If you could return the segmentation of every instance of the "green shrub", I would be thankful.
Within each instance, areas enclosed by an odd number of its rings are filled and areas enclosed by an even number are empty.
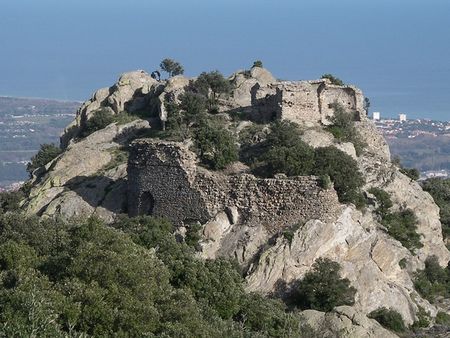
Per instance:
[[[400,171],[401,172],[407,176],[412,180],[417,181],[420,177],[420,172],[415,168],[401,168]]]
[[[334,187],[338,195],[340,203],[354,203],[359,208],[365,207],[365,199],[362,194],[360,189],[364,183],[364,179],[358,168],[356,161],[350,156],[334,147],[326,147],[316,149],[315,156],[314,175],[328,175],[334,184]]]
[[[228,130],[221,125],[209,119],[206,119],[200,122],[195,134],[195,146],[199,154],[199,156],[203,164],[215,170],[224,168],[231,163],[239,159],[238,152],[237,141],[234,135]]]
[[[161,70],[167,72],[170,76],[174,76],[179,75],[184,73],[184,69],[182,65],[178,62],[174,60],[169,58],[166,58],[161,61],[160,66]]]
[[[406,258],[402,258],[399,262],[400,263],[398,263],[401,269],[402,269],[406,268],[407,264],[407,262]]]
[[[414,213],[411,209],[407,209],[396,212],[390,213],[385,214],[380,222],[387,228],[388,233],[394,238],[401,242],[402,245],[413,253],[414,253],[416,249],[423,247],[423,245],[420,240],[421,236],[417,232],[417,218]]]
[[[426,180],[422,183],[422,187],[425,191],[429,192],[440,209],[440,219],[442,227],[442,233],[444,238],[446,239],[450,237],[450,179],[431,178]]]
[[[374,195],[378,203],[377,213],[381,215],[385,215],[388,211],[393,205],[393,204],[388,193],[382,189],[374,187],[373,187],[368,190],[368,192]]]
[[[314,149],[301,140],[300,133],[297,125],[291,122],[285,121],[276,121],[270,125],[269,132],[263,141],[259,145],[247,147],[244,142],[243,150],[255,156],[248,156],[248,154],[243,154],[243,158],[252,168],[254,173],[259,176],[272,177],[278,173],[283,173],[289,176],[306,175],[310,175],[314,164]],[[254,127],[254,131],[259,131]],[[251,135],[246,137],[251,139]]]
[[[437,314],[435,320],[436,320],[436,324],[448,326],[450,326],[450,316],[448,313],[439,311]]]
[[[27,172],[31,175],[35,169],[42,167],[57,157],[61,152],[60,148],[53,144],[41,144],[40,149],[36,155],[31,158],[31,162],[27,164]]]
[[[200,232],[202,228],[201,224],[197,222],[197,223],[190,224],[187,229],[185,239],[186,244],[192,247],[197,248],[198,243],[202,237]]]
[[[441,296],[447,298],[450,296],[450,274],[447,268],[443,268],[439,265],[438,260],[436,256],[429,256],[425,262],[425,266],[424,270],[418,270],[415,275],[414,284],[417,291],[425,298],[432,302],[435,300],[436,296]]]
[[[282,235],[289,243],[290,246],[294,237],[295,232],[304,224],[300,222],[299,222],[283,230]]]
[[[313,309],[321,311],[331,311],[334,307],[342,305],[353,305],[356,289],[350,286],[350,281],[345,278],[341,278],[340,273],[340,265],[327,258],[319,258],[314,263],[311,271],[307,272],[304,277],[300,282],[296,294],[296,304],[303,309]]]
[[[344,85],[344,82],[340,79],[328,73],[321,76],[322,79],[328,79],[330,80],[332,84],[342,86]]]
[[[401,333],[407,330],[402,317],[397,311],[383,307],[371,312],[368,317],[374,319],[380,323],[384,327],[390,330]]]
[[[262,68],[263,66],[263,65],[262,61],[258,60],[254,61],[254,62],[251,68],[257,67]]]
[[[216,71],[207,72],[203,72],[199,75],[194,83],[194,87],[199,93],[208,98],[209,107],[209,111],[213,112],[217,110],[217,101],[220,97],[224,95],[228,95],[232,90],[232,86],[229,80],[224,77],[220,72],[216,70]]]
[[[18,211],[20,210],[20,202],[24,199],[25,195],[21,190],[16,191],[6,192],[1,192],[0,195],[0,214],[5,212]]]
[[[417,320],[412,324],[411,328],[416,329],[425,328],[429,326],[430,324],[430,315],[426,312],[424,308],[420,306],[418,306]]]
[[[326,128],[329,132],[331,132],[336,139],[342,142],[350,142],[354,145],[357,156],[361,154],[366,145],[362,140],[355,126],[355,112],[347,112],[342,105],[337,103],[333,103],[332,106],[334,113],[330,119],[331,125]]]
[[[115,121],[114,116],[109,109],[105,108],[100,108],[94,112],[91,118],[86,121],[81,134],[82,137],[86,137],[96,131],[103,129]]]
[[[330,189],[332,185],[331,179],[329,175],[325,174],[326,175],[320,175],[318,179],[318,184],[321,188],[326,189]]]

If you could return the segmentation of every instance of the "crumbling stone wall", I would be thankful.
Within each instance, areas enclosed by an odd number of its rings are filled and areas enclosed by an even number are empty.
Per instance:
[[[128,169],[128,196],[130,216],[145,214],[168,218],[177,225],[198,221],[204,223],[218,213],[229,208],[237,209],[240,216],[240,221],[250,225],[264,225],[270,231],[275,231],[280,228],[311,219],[320,219],[327,222],[333,216],[339,207],[336,193],[333,189],[327,190],[321,189],[317,184],[317,178],[313,176],[304,177],[263,179],[247,174],[227,176],[219,173],[214,173],[197,166],[194,154],[184,146],[178,143],[149,140],[141,140],[133,143],[130,153]]]
[[[366,114],[363,108],[364,96],[360,90],[352,86],[341,86],[331,85],[327,79],[312,81],[286,81],[276,82],[263,86],[257,85],[251,89],[252,103],[251,110],[253,118],[258,121],[268,121],[276,119],[288,120],[303,125],[311,126],[330,123],[328,118],[334,114],[331,104],[335,102],[342,104],[348,111],[357,111],[361,116]]]

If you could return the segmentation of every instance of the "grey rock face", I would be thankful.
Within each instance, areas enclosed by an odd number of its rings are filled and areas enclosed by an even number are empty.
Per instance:
[[[239,162],[220,172],[213,172],[199,166],[195,154],[190,151],[188,144],[147,140],[136,141],[132,144],[129,161],[116,162],[117,153],[135,137],[133,130],[150,127],[147,121],[136,121],[124,126],[112,125],[74,143],[83,123],[99,108],[109,108],[115,115],[123,110],[134,111],[149,109],[163,122],[168,120],[166,102],[177,102],[191,80],[181,76],[158,82],[142,71],[124,74],[114,86],[98,90],[80,109],[76,119],[67,129],[61,141],[66,151],[47,166],[45,175],[35,179],[30,197],[23,206],[27,212],[46,216],[81,217],[97,215],[110,223],[116,214],[128,210],[131,215],[150,214],[169,218],[182,229],[184,225],[198,221],[203,225],[200,257],[204,258],[229,257],[236,259],[246,272],[249,291],[273,293],[281,283],[289,284],[303,277],[318,257],[328,257],[340,263],[343,274],[358,291],[354,308],[341,308],[330,314],[306,312],[314,325],[332,322],[331,334],[343,331],[350,337],[389,337],[389,333],[364,315],[383,305],[399,311],[408,325],[415,320],[419,304],[434,316],[438,310],[414,292],[412,273],[423,267],[425,258],[435,254],[442,265],[447,265],[450,255],[443,242],[438,208],[429,195],[391,164],[388,145],[365,115],[362,91],[352,86],[334,86],[327,80],[305,81],[278,81],[265,69],[256,67],[248,72],[236,72],[230,79],[235,86],[231,98],[220,98],[220,112],[243,112],[249,121],[241,122],[236,131],[252,123],[282,119],[299,123],[304,131],[302,139],[313,147],[335,146],[356,159],[366,181],[365,190],[374,187],[382,188],[390,194],[394,203],[393,209],[411,208],[418,217],[418,229],[423,247],[413,255],[383,229],[370,209],[360,212],[350,205],[340,205],[334,189],[324,190],[317,186],[317,179],[311,176],[290,178],[280,175],[272,179],[261,179],[248,174],[248,168]],[[333,112],[330,105],[337,101],[349,109],[358,112],[357,130],[367,146],[358,158],[352,143],[339,143],[324,128]],[[291,240],[282,234],[289,229],[293,234]],[[398,264],[403,258],[407,267],[403,269]]]

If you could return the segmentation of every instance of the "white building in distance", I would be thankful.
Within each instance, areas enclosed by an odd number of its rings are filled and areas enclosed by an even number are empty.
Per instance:
[[[380,114],[381,116],[380,112],[373,112],[373,120],[375,121],[379,121],[380,119]]]
[[[406,121],[407,119],[407,115],[402,113],[400,113],[399,116],[399,121],[402,122]]]

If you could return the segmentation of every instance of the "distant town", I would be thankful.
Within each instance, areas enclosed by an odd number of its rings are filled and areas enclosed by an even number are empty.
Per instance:
[[[448,145],[450,145],[450,121],[439,121],[428,119],[408,119],[406,114],[402,113],[396,118],[387,117],[383,118],[380,112],[372,112],[372,119],[376,125],[382,132],[390,146],[392,155],[398,156],[403,164],[410,165],[418,168],[421,172],[421,178],[424,179],[432,177],[448,177],[450,174],[450,157]]]
[[[60,134],[64,127],[73,120],[80,102],[68,102],[52,100],[0,97],[0,191],[15,189],[28,177],[26,166],[29,160],[39,149],[40,144],[47,143],[58,143]],[[408,119],[407,114],[401,113],[395,118],[385,117],[379,112],[372,112],[371,117],[382,132],[390,146],[392,156],[400,159],[402,165],[419,169],[423,179],[431,177],[450,177],[450,122],[436,121],[428,119]]]

